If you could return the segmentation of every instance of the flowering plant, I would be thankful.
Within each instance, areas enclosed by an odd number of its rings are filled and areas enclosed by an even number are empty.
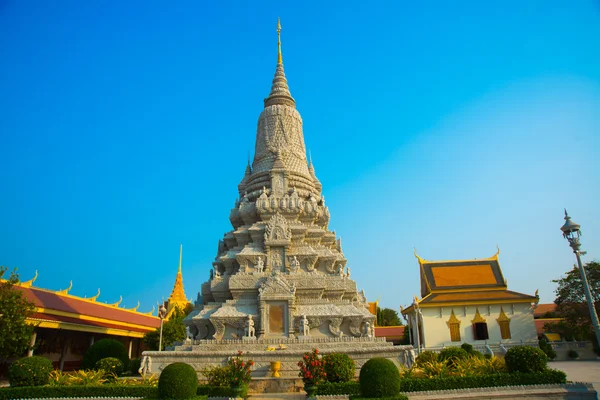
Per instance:
[[[313,349],[311,353],[305,353],[301,361],[297,362],[300,369],[299,376],[302,377],[304,384],[318,384],[326,379],[326,374],[324,368],[325,363],[319,353],[318,349]]]
[[[243,351],[238,351],[238,355],[229,359],[228,362],[228,376],[231,387],[239,386],[250,383],[251,378],[251,374],[250,369],[255,363],[251,360],[244,361],[241,357]]]

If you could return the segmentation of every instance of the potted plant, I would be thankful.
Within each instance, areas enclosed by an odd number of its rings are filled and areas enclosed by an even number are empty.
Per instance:
[[[235,397],[244,397],[247,390],[248,383],[251,381],[251,368],[255,363],[251,360],[244,361],[242,358],[242,351],[238,351],[238,355],[229,359],[228,362],[228,378],[231,388],[234,393]]]
[[[307,394],[307,397],[313,397],[317,385],[326,379],[326,375],[324,367],[324,362],[321,355],[319,353],[318,349],[314,349],[309,353],[305,353],[301,361],[297,362],[300,369],[299,376],[302,377],[304,384],[304,388]]]

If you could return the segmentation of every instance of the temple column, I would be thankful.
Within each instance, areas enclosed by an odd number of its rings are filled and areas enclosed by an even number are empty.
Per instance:
[[[27,357],[29,357],[33,356],[33,353],[36,340],[37,336],[37,332],[34,330],[31,336],[30,343],[30,348],[29,348],[27,353]]]
[[[59,360],[59,364],[58,369],[63,372],[65,359],[68,349],[68,337],[65,333],[63,343]]]
[[[130,338],[129,340],[128,355],[129,359],[131,359],[132,353],[133,341],[134,340]]]

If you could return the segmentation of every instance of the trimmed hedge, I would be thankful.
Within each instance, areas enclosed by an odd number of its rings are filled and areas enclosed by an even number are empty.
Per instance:
[[[315,395],[361,395],[360,382],[351,382],[336,382],[338,383],[325,382],[318,385],[316,390]]]
[[[436,378],[402,379],[400,385],[400,392],[408,392],[475,388],[488,387],[493,387],[548,384],[562,384],[566,383],[566,374],[561,371],[549,369],[543,372],[533,373],[501,373],[477,376],[455,377]]]
[[[565,373],[561,371],[548,369],[549,370],[539,373],[501,373],[469,377],[424,378],[405,378],[401,379],[399,392],[410,392],[436,390],[442,390],[476,388],[482,387],[532,385],[547,384],[562,384],[566,383],[566,377]],[[344,383],[322,383],[317,386],[316,395],[343,395],[360,396],[361,394],[359,382],[346,382]]]
[[[29,386],[40,386],[48,384],[50,374],[53,369],[51,361],[45,357],[37,356],[32,356],[19,359],[11,364],[8,371],[9,384],[14,387]]]
[[[93,397],[97,398],[102,397],[130,397],[145,398],[147,397],[158,398],[158,388],[150,386],[125,386],[106,384],[95,386],[46,386],[20,387],[0,388],[0,400],[43,398]]]
[[[384,397],[395,396],[399,391],[401,377],[397,366],[390,359],[376,357],[369,360],[365,363],[361,369],[359,379],[362,394],[367,397]]]
[[[88,349],[83,358],[81,365],[81,369],[87,370],[94,369],[97,362],[104,358],[111,357],[118,358],[122,363],[125,370],[127,370],[129,366],[129,357],[124,345],[118,340],[106,338],[108,339],[102,339],[96,342]]]
[[[196,372],[192,366],[186,363],[180,362],[176,362],[165,367],[160,376],[158,383],[159,397],[163,399],[187,399],[192,397],[197,393],[198,381]]]

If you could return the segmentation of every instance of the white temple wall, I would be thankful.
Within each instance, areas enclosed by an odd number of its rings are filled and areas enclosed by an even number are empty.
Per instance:
[[[459,346],[463,343],[468,343],[477,346],[483,346],[487,343],[491,345],[499,346],[500,341],[504,344],[519,344],[523,342],[537,341],[537,336],[531,306],[526,304],[514,304],[514,315],[511,304],[502,305],[504,312],[510,320],[511,339],[501,339],[500,325],[497,321],[500,314],[500,305],[490,305],[459,307],[427,308],[421,308],[423,324],[424,347],[428,349],[455,346]],[[475,340],[472,321],[475,317],[477,307],[481,316],[487,321],[489,340]],[[460,329],[461,337],[461,342],[452,342],[447,322],[450,318],[453,309],[457,319],[461,321]]]

